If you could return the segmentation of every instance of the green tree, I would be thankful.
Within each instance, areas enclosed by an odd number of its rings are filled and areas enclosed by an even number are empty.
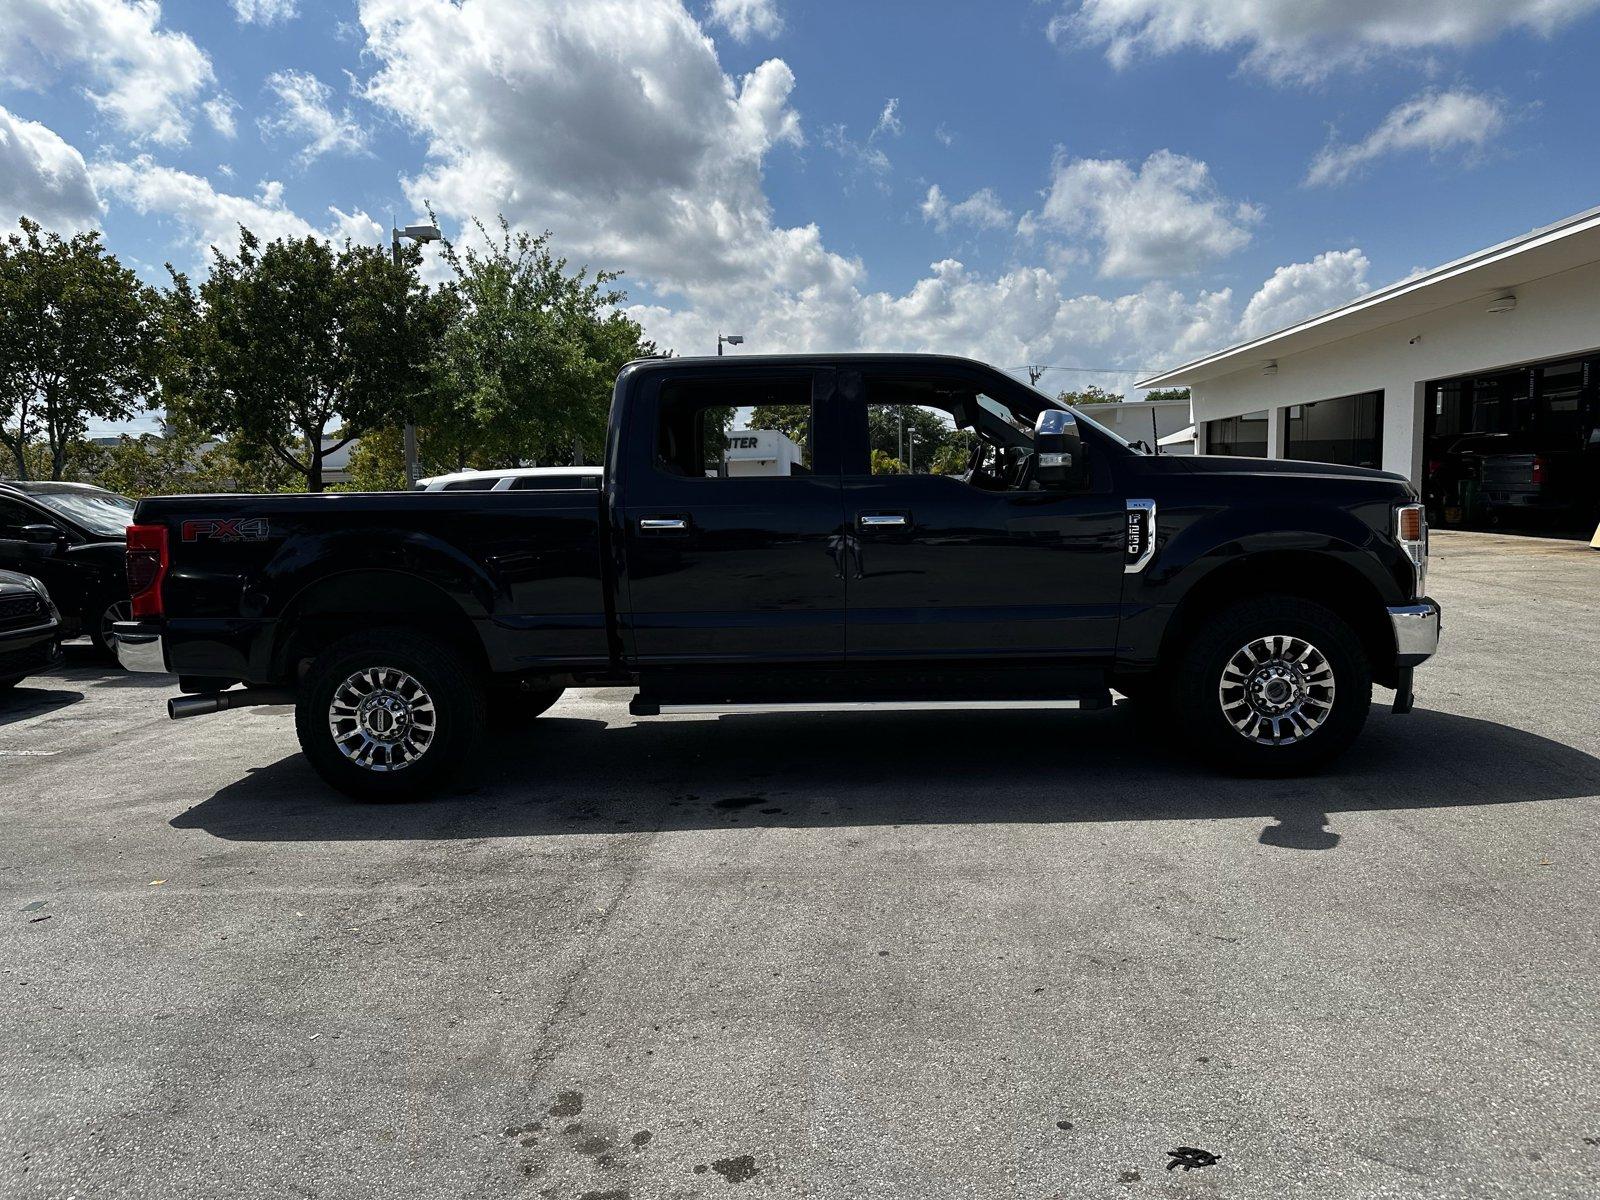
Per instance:
[[[164,395],[168,414],[187,430],[224,436],[242,464],[258,470],[271,460],[297,474],[310,492],[323,490],[323,464],[327,454],[376,429],[400,424],[416,407],[450,316],[450,302],[422,286],[417,278],[418,250],[408,247],[397,264],[382,248],[347,244],[340,250],[317,238],[275,240],[263,247],[256,235],[241,227],[239,252],[231,257],[215,250],[208,278],[196,290],[184,275],[175,271],[167,305]]]
[[[1143,399],[1148,402],[1153,401],[1189,401],[1191,397],[1189,387],[1167,389],[1153,389],[1147,392]]]
[[[1084,406],[1098,404],[1123,402],[1125,396],[1121,394],[1108,392],[1095,385],[1090,385],[1079,391],[1064,391],[1058,394],[1058,400],[1069,405]]]
[[[362,438],[354,448],[350,457],[347,483],[342,486],[344,491],[393,491],[405,489],[405,468],[402,430],[390,428],[376,431]]]
[[[484,249],[444,243],[443,254],[454,275],[450,291],[455,309],[423,408],[419,411],[421,459],[432,468],[510,466],[528,462],[556,465],[598,457],[603,442],[612,386],[625,362],[657,353],[653,343],[643,339],[641,327],[618,310],[626,293],[611,286],[620,272],[571,270],[567,260],[554,254],[549,232],[536,236],[513,230],[502,216],[496,233],[475,221]]]
[[[97,233],[81,233],[66,239],[23,217],[20,231],[0,243],[0,440],[11,452],[19,478],[30,477],[30,443],[41,440],[47,451],[50,478],[61,479],[71,451],[84,440],[89,420],[125,420],[148,402],[152,388],[156,341],[153,324],[156,294],[103,248]]]

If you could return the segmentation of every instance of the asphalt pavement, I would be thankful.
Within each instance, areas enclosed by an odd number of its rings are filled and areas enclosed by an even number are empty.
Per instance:
[[[75,645],[64,668],[0,699],[0,1180],[3,1197],[539,1197],[554,1200],[943,1197],[1592,1197],[1600,1193],[1600,554],[1579,543],[1436,533],[1431,590],[1446,607],[1444,651],[1418,674],[1416,713],[1391,717],[1383,691],[1358,748],[1325,776],[1283,782],[1231,779],[1194,766],[1139,710],[630,718],[624,692],[576,692],[527,728],[500,736],[473,789],[433,803],[363,807],[328,791],[299,757],[287,708],[166,721],[167,681],[108,670]]]

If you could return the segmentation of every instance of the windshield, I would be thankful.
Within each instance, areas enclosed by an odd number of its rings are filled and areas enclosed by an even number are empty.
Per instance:
[[[32,497],[36,502],[97,537],[120,538],[125,536],[126,528],[132,521],[134,501],[109,491],[64,491],[34,492]]]

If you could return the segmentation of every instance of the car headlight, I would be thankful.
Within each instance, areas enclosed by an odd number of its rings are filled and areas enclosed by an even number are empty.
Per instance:
[[[1413,598],[1420,599],[1426,594],[1427,550],[1428,529],[1425,506],[1421,504],[1408,504],[1395,507],[1395,538],[1413,564],[1415,578]]]
[[[36,577],[29,576],[28,580],[31,587],[42,599],[49,614],[53,620],[59,620],[59,612],[44,583]]]

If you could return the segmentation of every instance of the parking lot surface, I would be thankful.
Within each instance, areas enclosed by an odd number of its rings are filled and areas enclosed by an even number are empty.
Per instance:
[[[328,791],[298,756],[288,709],[258,709],[169,723],[166,681],[106,670],[73,646],[66,667],[0,700],[0,988],[0,1194],[9,1197],[545,1197],[568,1200],[716,1197],[1591,1197],[1600,1193],[1600,554],[1576,543],[1436,533],[1430,590],[1446,607],[1442,655],[1418,673],[1417,712],[1393,718],[1383,691],[1356,751],[1323,777],[1240,781],[1196,768],[1140,710],[629,718],[623,692],[574,693],[529,727],[499,736],[474,790],[433,803],[362,807]]]

